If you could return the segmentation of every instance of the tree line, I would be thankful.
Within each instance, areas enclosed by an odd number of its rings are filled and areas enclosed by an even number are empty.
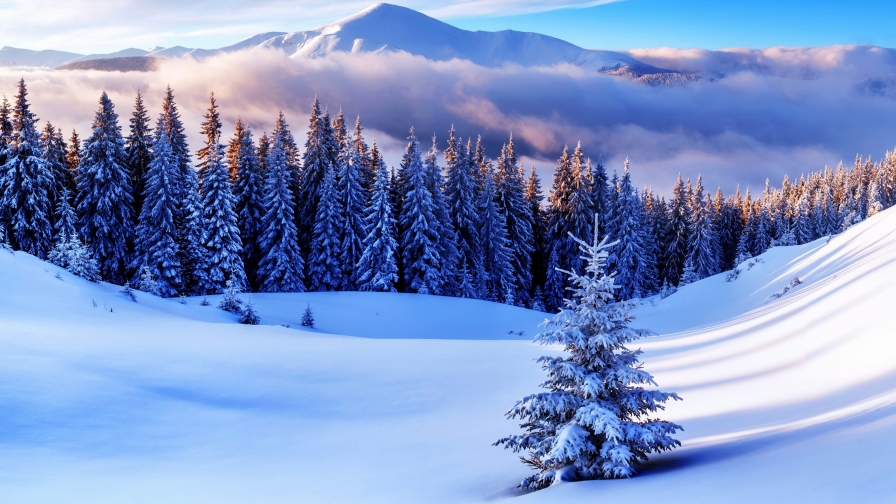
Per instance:
[[[512,135],[494,160],[486,155],[480,138],[461,138],[451,127],[442,152],[435,136],[423,143],[411,128],[400,166],[388,168],[375,141],[367,145],[359,118],[350,129],[341,110],[335,117],[314,98],[304,148],[300,149],[281,111],[271,131],[255,139],[250,127],[238,118],[233,137],[225,141],[214,93],[201,125],[202,146],[192,155],[172,89],[167,88],[154,123],[138,91],[125,136],[112,100],[103,92],[89,137],[82,141],[74,130],[68,140],[48,120],[42,129],[28,102],[25,82],[21,79],[13,105],[4,98],[0,110],[0,232],[11,247],[79,271],[82,276],[133,286],[165,297],[222,293],[227,287],[256,292],[284,292],[353,290],[420,293],[484,299],[551,311],[560,307],[569,282],[558,270],[580,270],[583,265],[574,236],[588,236],[596,218],[600,237],[620,242],[608,253],[607,268],[615,277],[618,299],[644,298],[730,269],[773,246],[801,244],[836,233],[896,203],[896,155],[889,153],[879,162],[857,158],[854,167],[826,168],[773,188],[767,181],[762,195],[709,193],[698,176],[694,184],[679,177],[669,199],[633,185],[627,160],[622,173],[609,176],[604,166],[587,158],[580,146],[561,152],[547,198],[533,166],[527,175],[518,159]]]

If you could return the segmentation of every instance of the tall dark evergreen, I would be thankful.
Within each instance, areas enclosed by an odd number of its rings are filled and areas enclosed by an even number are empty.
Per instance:
[[[687,191],[679,173],[674,187],[672,197],[669,206],[670,219],[669,234],[666,239],[666,255],[663,260],[664,281],[672,286],[676,286],[680,283],[688,253],[690,217]]]
[[[461,142],[455,135],[453,125],[449,133],[447,146],[444,152],[447,174],[446,186],[444,195],[451,226],[456,234],[456,246],[458,257],[457,271],[462,275],[466,274],[470,283],[474,283],[472,278],[477,270],[481,261],[478,226],[477,203],[478,189],[473,172],[473,168]]]
[[[261,254],[259,243],[263,231],[262,224],[264,193],[264,183],[261,168],[250,128],[239,119],[236,123],[234,136],[230,143],[228,162],[229,172],[234,184],[235,205],[234,209],[237,214],[242,247],[241,255],[248,284],[252,290],[257,290],[260,284],[257,272]]]
[[[125,149],[134,197],[135,217],[139,215],[142,205],[144,191],[145,173],[152,159],[151,147],[153,142],[149,114],[144,105],[141,93],[138,91],[135,101],[135,106],[130,119],[129,133],[125,141]]]
[[[611,251],[607,262],[614,265],[615,276],[618,287],[617,296],[622,300],[637,298],[650,294],[650,271],[645,257],[646,253],[642,232],[643,226],[640,200],[636,191],[632,186],[630,174],[628,170],[628,160],[626,160],[624,172],[619,184],[614,214],[611,226],[614,232],[609,238],[619,243]]]
[[[144,173],[142,206],[136,233],[136,254],[135,267],[137,278],[145,280],[140,286],[141,290],[156,293],[164,297],[172,297],[178,295],[183,287],[176,219],[179,209],[178,197],[180,193],[179,181],[180,173],[166,129],[161,128],[152,146],[152,159]]]
[[[43,129],[40,140],[41,157],[48,163],[53,179],[52,189],[49,194],[51,206],[55,208],[59,199],[64,191],[75,192],[75,180],[67,165],[66,153],[67,147],[61,133],[48,121]]]
[[[365,222],[369,230],[364,242],[364,251],[358,265],[359,276],[358,281],[358,288],[363,291],[395,292],[398,279],[396,228],[389,195],[389,174],[383,165],[376,168],[376,182],[373,187],[370,203],[367,209]],[[377,152],[375,141],[371,151]]]
[[[204,147],[198,151],[200,182],[199,188],[202,199],[202,218],[204,253],[205,258],[202,290],[206,293],[222,293],[229,286],[243,291],[247,287],[241,254],[242,246],[235,207],[236,203],[230,181],[230,174],[225,161],[224,148],[220,141],[221,135],[221,124],[214,95],[212,94],[201,132],[205,139]]]
[[[411,128],[405,153],[400,167],[405,179],[403,201],[399,222],[403,280],[405,291],[427,294],[440,294],[444,281],[441,269],[442,261],[440,250],[436,215],[433,206],[432,196],[426,182],[427,174],[423,162],[419,144],[412,128]]]
[[[82,154],[81,155],[82,147],[80,138],[75,129],[73,129],[69,140],[67,153],[66,154],[66,158],[67,166],[71,173],[73,179],[75,179],[79,170]]]
[[[495,177],[495,195],[498,206],[505,218],[510,254],[514,295],[515,301],[528,305],[532,284],[531,259],[534,249],[533,223],[529,207],[526,203],[522,171],[518,165],[512,135],[498,159]]]
[[[0,174],[0,224],[4,229],[4,234],[14,248],[45,259],[52,247],[53,230],[52,226],[53,214],[51,199],[55,187],[51,165],[43,158],[40,146],[40,137],[36,127],[37,117],[31,112],[27,97],[27,90],[23,78],[19,83],[12,121],[12,134],[6,149],[6,161]]]
[[[482,291],[482,298],[496,301],[505,299],[508,293],[513,291],[513,268],[511,260],[511,248],[507,238],[505,217],[496,203],[494,183],[491,168],[487,166],[482,178],[483,186],[480,193],[478,205],[479,219],[480,252],[482,265],[481,270],[477,272],[477,283]]]
[[[281,128],[271,137],[270,150],[266,163],[264,195],[264,212],[261,225],[262,233],[260,242],[261,256],[258,273],[260,281],[260,292],[304,292],[304,284],[302,283],[304,264],[299,245],[294,208],[293,194],[291,188],[294,176],[290,167],[288,139],[285,128]]]
[[[344,290],[346,283],[344,273],[345,269],[341,261],[341,249],[340,232],[344,227],[343,209],[340,201],[338,189],[336,185],[335,168],[331,166],[327,169],[321,189],[321,197],[318,203],[314,227],[312,235],[311,252],[309,258],[309,285],[312,291],[329,291]]]
[[[86,240],[88,248],[98,263],[100,274],[106,280],[112,283],[123,284],[128,277],[128,268],[131,264],[130,249],[134,238],[133,196],[121,129],[113,104],[104,91],[99,101],[99,107],[92,126],[92,135],[85,141],[84,154],[77,178],[78,198],[77,208],[81,235]]]
[[[549,250],[549,246],[547,234],[547,223],[542,206],[543,197],[540,180],[533,165],[527,178],[524,195],[533,226],[533,247],[531,271],[532,273],[533,285],[542,286],[546,279],[546,272]]]
[[[297,223],[300,243],[310,243],[322,183],[327,169],[330,166],[328,148],[329,139],[325,137],[330,125],[324,125],[325,120],[322,114],[319,100],[315,97],[312,108],[302,161],[301,178],[299,182],[299,191],[296,198],[298,210]]]
[[[336,186],[339,207],[343,213],[342,225],[339,231],[339,260],[342,268],[343,288],[347,290],[356,290],[358,286],[358,277],[361,272],[358,265],[364,250],[363,242],[368,233],[365,223],[365,206],[369,198],[364,187],[368,175],[364,153],[359,152],[359,148],[347,135],[342,144],[336,172],[337,179]],[[360,135],[360,123],[356,123],[356,133]]]
[[[440,294],[447,295],[456,295],[461,277],[456,269],[458,262],[458,256],[455,231],[451,221],[448,205],[443,192],[445,182],[442,170],[437,161],[439,153],[435,135],[433,135],[431,148],[424,157],[424,163],[426,186],[431,196],[433,212],[436,220],[432,223],[438,236],[439,254],[442,264],[442,273],[443,283]]]

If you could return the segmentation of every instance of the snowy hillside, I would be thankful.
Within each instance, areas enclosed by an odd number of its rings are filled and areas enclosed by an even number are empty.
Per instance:
[[[186,305],[138,293],[134,304],[109,284],[90,284],[25,254],[0,251],[0,480],[4,502],[484,502],[518,495],[513,486],[530,471],[511,453],[489,445],[500,437],[520,430],[502,414],[521,396],[535,391],[543,376],[532,358],[553,351],[530,343],[543,314],[486,302],[418,295],[334,293],[252,295],[264,326],[240,326],[230,314],[188,298]],[[890,305],[896,297],[896,212],[891,208],[837,236],[800,246],[775,248],[742,265],[736,280],[720,274],[684,287],[666,299],[645,302],[634,325],[661,333],[643,341],[645,367],[664,390],[679,392],[685,401],[671,405],[662,417],[684,425],[683,448],[651,459],[651,465],[631,480],[565,483],[519,498],[525,502],[891,502],[896,485],[890,474],[896,458],[896,359],[893,354],[896,318]],[[310,302],[319,327],[311,331],[296,330],[301,312]]]
[[[61,67],[65,69],[91,69],[111,70],[118,58],[147,56],[165,58],[190,57],[200,59],[218,54],[257,48],[278,48],[294,57],[321,58],[337,52],[369,52],[402,51],[436,61],[459,59],[490,67],[512,64],[526,67],[571,64],[590,71],[609,73],[650,83],[669,83],[696,80],[698,76],[658,68],[618,52],[584,49],[559,39],[541,34],[507,30],[498,32],[470,31],[460,29],[408,8],[387,4],[375,4],[367,9],[331,24],[309,31],[260,33],[231,45],[215,49],[198,49],[179,46],[146,50],[132,48],[108,54],[79,55],[72,53],[40,52],[6,48],[8,55],[0,54],[0,66],[9,66],[5,61],[16,61],[18,65]],[[70,65],[98,59],[110,60],[98,65]],[[133,68],[133,62],[122,60],[119,70],[126,71]]]

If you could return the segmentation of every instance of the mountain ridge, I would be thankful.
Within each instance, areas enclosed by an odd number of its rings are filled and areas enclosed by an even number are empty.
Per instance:
[[[325,58],[335,53],[404,52],[434,61],[462,60],[486,67],[499,67],[507,64],[528,67],[570,64],[588,71],[599,72],[652,84],[682,83],[700,79],[704,76],[660,68],[643,62],[623,53],[583,48],[557,38],[536,33],[507,30],[492,32],[463,30],[414,10],[381,2],[352,15],[311,30],[288,32],[267,32],[254,35],[230,45],[215,49],[201,49],[178,46],[148,50],[131,48],[108,54],[79,55],[74,53],[57,54],[17,49],[5,56],[0,49],[0,67],[6,60],[22,65],[29,57],[39,66],[64,69],[83,69],[128,71],[133,69],[133,60],[116,58],[150,57],[157,58],[180,58],[189,57],[199,60],[216,55],[244,50],[277,49],[294,58]],[[85,63],[101,59],[102,63]]]

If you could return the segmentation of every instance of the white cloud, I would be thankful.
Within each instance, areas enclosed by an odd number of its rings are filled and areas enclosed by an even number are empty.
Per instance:
[[[198,130],[210,91],[214,90],[227,128],[241,115],[258,134],[271,127],[276,111],[283,110],[299,142],[303,139],[310,102],[316,94],[335,112],[341,106],[350,120],[360,114],[368,133],[386,150],[388,163],[397,164],[408,128],[413,125],[424,143],[434,131],[442,141],[451,123],[465,139],[481,133],[489,155],[494,156],[511,131],[526,162],[536,162],[549,187],[549,175],[562,149],[581,140],[586,153],[617,171],[628,155],[636,181],[667,192],[678,171],[692,178],[702,172],[706,186],[731,191],[737,183],[761,188],[767,176],[777,182],[786,172],[793,176],[862,154],[879,157],[896,142],[896,100],[886,93],[864,91],[850,67],[825,71],[812,80],[790,79],[745,70],[723,80],[678,87],[654,88],[622,79],[582,71],[572,66],[549,68],[483,68],[463,61],[434,62],[406,54],[339,54],[327,59],[291,59],[278,52],[261,51],[218,56],[204,61],[169,60],[155,73],[68,72],[45,70],[0,69],[0,91],[13,94],[16,81],[24,74],[36,114],[69,131],[74,125],[84,135],[92,119],[101,90],[108,90],[125,125],[137,89],[142,90],[153,114],[157,113],[165,85],[172,84],[194,146],[198,145]],[[896,65],[877,68],[891,74]]]

